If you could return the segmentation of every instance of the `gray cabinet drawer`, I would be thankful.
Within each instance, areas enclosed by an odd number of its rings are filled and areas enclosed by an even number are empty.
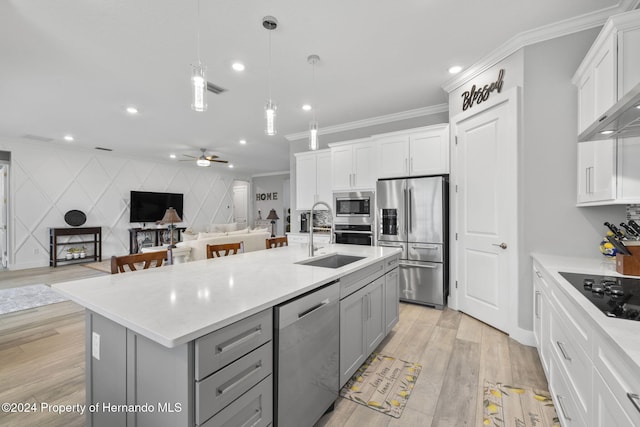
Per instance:
[[[385,260],[385,273],[387,273],[397,267],[398,267],[400,259],[400,255],[399,254],[396,256],[392,256],[394,257]]]
[[[341,299],[345,297],[372,282],[384,274],[385,268],[385,262],[383,260],[340,278],[341,287],[340,294]]]
[[[273,356],[272,343],[269,342],[203,380],[196,383],[196,423],[202,423],[254,386],[272,372],[272,362]]]
[[[205,423],[202,427],[236,427],[240,426],[263,427],[269,426],[273,418],[273,390],[272,375],[269,376],[225,408]]]
[[[200,338],[195,341],[195,374],[196,380],[201,380],[207,376],[248,353],[254,349],[272,339],[272,310],[268,309]]]

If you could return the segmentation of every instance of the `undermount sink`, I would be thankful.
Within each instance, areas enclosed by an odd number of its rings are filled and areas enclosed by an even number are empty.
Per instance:
[[[333,268],[339,268],[357,261],[364,259],[366,257],[355,256],[343,254],[335,253],[326,256],[315,258],[297,262],[296,264],[307,265],[318,267]]]

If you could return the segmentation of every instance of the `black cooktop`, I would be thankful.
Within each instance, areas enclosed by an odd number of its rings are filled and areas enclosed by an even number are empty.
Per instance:
[[[640,279],[572,273],[560,272],[560,274],[600,310],[610,317],[640,321]]]

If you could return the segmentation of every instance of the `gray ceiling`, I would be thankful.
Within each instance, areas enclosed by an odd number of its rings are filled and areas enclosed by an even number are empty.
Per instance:
[[[29,135],[52,139],[51,144],[71,144],[78,147],[106,147],[126,156],[142,156],[157,161],[169,161],[169,153],[197,155],[200,147],[210,148],[235,165],[238,172],[250,174],[289,170],[289,144],[284,135],[306,131],[312,113],[302,111],[301,104],[312,103],[312,68],[305,59],[312,53],[322,58],[316,68],[316,114],[321,128],[448,102],[441,85],[451,77],[446,70],[453,65],[468,67],[519,33],[606,8],[618,13],[636,5],[637,0],[377,0],[200,0],[201,58],[208,68],[207,80],[227,89],[225,94],[208,96],[209,111],[199,114],[190,109],[190,64],[196,60],[196,1],[140,0],[3,0],[0,4],[0,136],[15,139]],[[272,34],[272,97],[278,105],[278,136],[264,136],[263,109],[267,96],[268,33],[261,24],[264,15],[275,15],[280,25]],[[236,59],[246,64],[245,72],[235,73],[230,66]],[[137,116],[128,116],[123,109],[130,104],[141,110]],[[71,143],[63,141],[64,134],[72,134],[77,139]],[[240,146],[240,137],[249,142]]]

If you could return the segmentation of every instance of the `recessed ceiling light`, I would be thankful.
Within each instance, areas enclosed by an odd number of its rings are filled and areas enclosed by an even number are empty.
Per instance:
[[[239,142],[240,144],[244,145],[248,142],[244,139],[240,139]]]
[[[308,104],[304,104],[302,107],[303,110],[306,111],[310,111],[312,109],[311,105]]]
[[[640,104],[635,107],[635,108],[640,109]]]
[[[228,167],[230,168],[234,168],[234,165],[233,164],[229,164]]]
[[[134,107],[127,107],[126,109],[127,113],[132,114],[136,114],[138,113],[138,109]]]
[[[463,70],[461,66],[453,66],[447,71],[451,74],[456,74]]]
[[[245,70],[245,65],[239,62],[236,62],[232,64],[233,71],[234,70],[239,72]]]
[[[64,138],[64,140],[70,142],[74,141],[74,137],[71,135],[65,135]]]
[[[176,157],[176,155],[175,154],[171,154],[168,156],[172,159],[175,159]]]
[[[605,131],[601,131],[600,134],[605,135],[611,134],[615,132],[612,130],[603,130]]]

